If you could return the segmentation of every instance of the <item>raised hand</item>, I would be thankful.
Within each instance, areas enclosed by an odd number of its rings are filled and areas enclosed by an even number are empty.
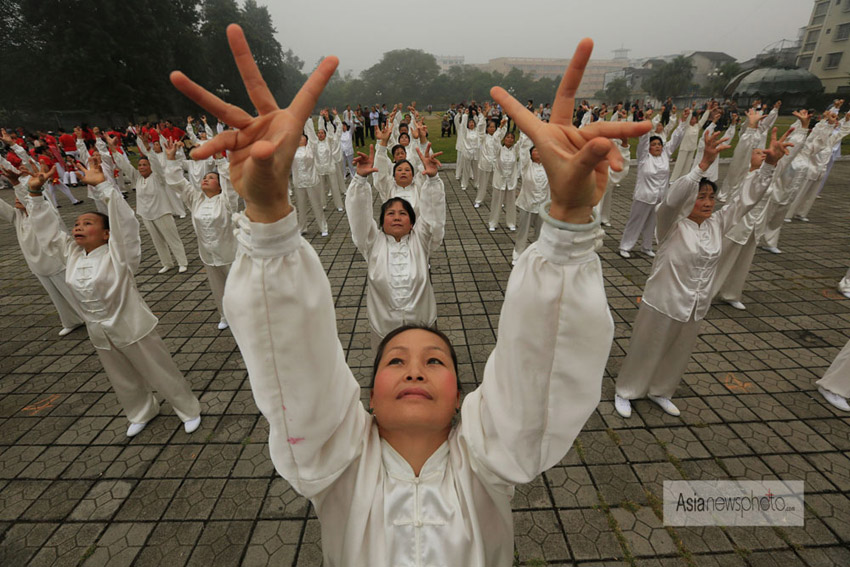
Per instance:
[[[788,137],[794,130],[794,128],[789,128],[777,141],[777,128],[773,127],[771,134],[771,138],[769,146],[766,151],[765,160],[768,164],[775,166],[781,158],[789,153],[788,147],[789,148],[795,145],[786,141]]]
[[[98,161],[96,165],[96,160],[90,160],[87,168],[78,163],[77,165],[77,169],[80,174],[80,181],[88,185],[95,186],[106,181],[106,177],[103,172]]]
[[[807,129],[811,119],[811,115],[809,113],[807,109],[801,109],[792,113],[792,115],[800,120],[802,127]]]
[[[56,167],[55,165],[48,170],[45,167],[45,170],[33,173],[30,177],[28,183],[28,189],[30,193],[41,193],[43,186],[47,181],[47,180],[52,178],[56,171]]]
[[[722,151],[731,148],[731,146],[724,143],[728,141],[728,138],[721,138],[722,134],[721,132],[711,132],[706,130],[704,137],[705,146],[702,160],[699,166],[703,171],[706,171]]]
[[[20,177],[25,173],[18,172],[8,169],[4,168],[0,168],[0,175],[7,178],[12,185],[12,186],[16,186],[19,182]]]
[[[767,118],[767,115],[763,115],[762,111],[759,111],[754,108],[750,108],[747,112],[748,128],[756,128],[759,122]]]
[[[549,213],[553,219],[575,223],[588,223],[592,210],[604,193],[609,166],[616,171],[622,171],[622,157],[609,138],[636,137],[650,130],[650,122],[611,122],[597,121],[580,130],[573,126],[572,119],[576,93],[593,47],[593,42],[588,38],[580,42],[559,86],[553,105],[549,124],[540,121],[517,100],[500,87],[491,88],[492,97],[534,143],[540,153],[542,162],[550,183],[552,204]]]
[[[226,149],[230,154],[230,174],[234,188],[246,201],[246,214],[252,221],[270,223],[285,217],[292,209],[288,197],[288,180],[294,155],[299,145],[304,125],[324,88],[338,65],[338,59],[332,56],[324,59],[296,95],[289,107],[280,109],[258,69],[241,28],[233,23],[226,29],[231,50],[250,98],[258,113],[256,117],[241,109],[225,102],[178,71],[171,73],[171,81],[181,92],[222,121],[238,129],[223,132],[193,151],[193,159],[204,159]]]
[[[16,143],[15,139],[3,128],[0,132],[0,139],[6,144],[10,146]]]
[[[382,130],[378,124],[375,128],[375,132],[376,136],[383,146],[387,146],[390,137],[393,129],[391,125],[392,120],[388,120],[385,124]]]
[[[175,142],[171,140],[166,140],[165,146],[166,156],[168,160],[176,160],[176,155],[178,146]]]
[[[436,158],[443,154],[443,152],[432,153],[431,147],[431,143],[428,143],[424,154],[418,147],[416,150],[424,168],[424,174],[430,177],[436,176],[441,165],[441,164]]]
[[[370,150],[368,156],[362,152],[356,152],[359,154],[352,161],[356,167],[356,174],[365,177],[372,173],[378,172],[378,169],[374,167],[374,160],[375,154],[374,149],[374,145],[370,143]]]
[[[106,133],[105,138],[109,147],[113,149],[117,149],[119,144],[117,136],[113,136]]]

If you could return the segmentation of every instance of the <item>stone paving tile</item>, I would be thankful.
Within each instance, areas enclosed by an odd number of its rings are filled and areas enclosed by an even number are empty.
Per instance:
[[[615,192],[612,227],[600,252],[616,335],[602,385],[602,400],[570,451],[555,468],[517,489],[513,501],[517,555],[524,565],[612,566],[655,567],[692,566],[850,565],[850,416],[824,403],[814,384],[850,335],[850,304],[833,291],[846,269],[846,242],[822,234],[842,234],[850,211],[841,190],[850,178],[850,163],[838,163],[807,224],[784,225],[780,257],[757,251],[745,293],[746,313],[719,304],[709,311],[676,398],[682,417],[668,416],[646,400],[636,400],[632,418],[624,420],[612,409],[615,380],[629,347],[631,329],[651,263],[641,256],[624,261],[615,248],[629,208],[629,190]],[[202,403],[203,421],[200,431],[187,436],[168,403],[141,434],[128,441],[125,417],[83,329],[58,340],[56,315],[46,295],[21,262],[10,226],[0,226],[0,242],[9,253],[0,258],[0,327],[6,340],[0,344],[0,565],[125,565],[129,567],[204,565],[321,565],[320,529],[311,506],[275,473],[268,452],[268,422],[258,414],[243,362],[230,332],[216,330],[217,317],[197,255],[190,221],[176,221],[190,257],[189,273],[159,275],[150,239],[143,235],[143,259],[136,283],[161,321],[158,329]],[[475,211],[449,174],[446,179],[450,218],[443,247],[432,258],[432,280],[437,296],[440,328],[449,334],[458,351],[460,378],[466,393],[478,386],[495,338],[510,265],[511,234],[486,232],[487,205]],[[786,528],[663,528],[649,503],[659,501],[665,479],[799,479],[806,482],[806,525]],[[344,215],[330,213],[331,236],[322,240],[308,233],[327,271],[337,300],[337,325],[353,373],[364,388],[370,382],[371,354],[364,296],[366,267],[350,240]],[[81,211],[62,208],[66,223]]]

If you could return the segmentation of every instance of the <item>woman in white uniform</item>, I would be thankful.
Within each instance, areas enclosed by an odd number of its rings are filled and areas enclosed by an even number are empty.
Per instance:
[[[710,110],[706,110],[703,114],[701,118],[697,118],[695,110],[691,108],[691,113],[687,123],[683,137],[682,137],[674,168],[670,176],[670,183],[691,171],[700,138],[701,129],[709,116]]]
[[[307,223],[307,205],[308,201],[321,233],[322,237],[328,236],[328,226],[323,207],[323,190],[316,166],[316,160],[313,145],[309,143],[308,129],[313,129],[312,121],[309,117],[305,122],[299,146],[294,156],[291,170],[292,184],[296,196],[296,200],[302,208],[302,214],[299,220],[301,224],[301,233],[305,234]]]
[[[198,251],[206,272],[214,300],[219,312],[218,330],[222,330],[228,327],[222,304],[226,280],[236,252],[236,240],[233,231],[232,214],[238,211],[238,196],[230,185],[229,174],[229,164],[223,157],[215,161],[218,171],[206,173],[199,185],[195,185],[184,177],[181,161],[177,159],[177,144],[169,141],[166,146],[167,165],[166,172],[166,181],[169,187],[177,192],[190,212],[198,244]]]
[[[550,193],[548,177],[542,163],[540,152],[522,131],[518,143],[520,156],[522,183],[521,190],[516,203],[519,212],[515,245],[512,255],[512,265],[515,265],[520,255],[527,249],[530,231],[533,225],[535,237],[539,237],[542,224],[542,219],[539,214],[540,210],[550,197]],[[623,168],[627,168],[627,163],[623,163]]]
[[[367,308],[371,327],[373,351],[391,330],[407,324],[434,326],[437,318],[436,301],[430,280],[429,267],[430,256],[441,244],[445,229],[445,193],[442,180],[437,176],[438,161],[430,152],[430,144],[422,159],[428,179],[419,191],[418,214],[410,202],[399,196],[388,197],[382,204],[380,218],[377,224],[372,215],[372,191],[366,176],[379,170],[374,165],[374,148],[370,148],[370,156],[361,153],[355,160],[357,173],[346,194],[346,207],[354,243],[368,264],[367,289]],[[396,167],[410,165],[405,161],[401,161]]]
[[[507,116],[505,115],[499,125],[495,120],[486,120],[486,130],[482,136],[479,144],[478,177],[478,187],[474,205],[477,209],[484,200],[488,189],[494,181],[495,172],[502,144],[506,131]]]
[[[72,290],[92,343],[129,422],[127,437],[136,436],[159,412],[159,402],[153,392],[155,390],[170,403],[181,420],[187,433],[195,431],[201,422],[199,401],[171,357],[165,344],[155,330],[158,321],[142,298],[136,286],[134,276],[139,266],[141,254],[138,220],[121,194],[108,182],[99,167],[82,170],[81,181],[91,186],[94,194],[107,205],[108,216],[96,212],[84,214],[77,218],[71,237],[57,221],[48,204],[36,192],[40,189],[31,183],[29,202],[33,225],[39,231],[61,240],[63,258],[66,264],[66,282]]]
[[[472,118],[466,110],[463,115],[461,121],[461,126],[458,130],[458,135],[460,146],[459,151],[463,156],[460,174],[461,189],[465,190],[470,182],[476,189],[479,185],[478,173],[479,167],[480,142],[485,133],[485,120],[481,114]],[[475,203],[476,208],[481,205],[479,201]]]
[[[245,360],[257,404],[270,423],[269,450],[277,470],[314,505],[320,522],[324,562],[328,565],[428,565],[477,567],[510,565],[513,560],[513,525],[510,501],[516,484],[527,482],[560,461],[599,402],[603,372],[614,332],[605,296],[600,262],[594,251],[600,231],[590,215],[605,186],[605,172],[594,173],[604,160],[620,158],[606,138],[640,134],[649,124],[603,124],[570,137],[573,98],[557,97],[550,124],[537,123],[504,89],[493,88],[492,95],[542,149],[554,196],[540,240],[521,258],[508,283],[497,345],[486,367],[482,385],[461,403],[451,346],[440,336],[423,329],[406,330],[387,341],[377,362],[369,414],[360,403],[360,388],[348,367],[338,339],[330,286],[316,252],[297,234],[297,214],[288,203],[285,179],[303,122],[338,64],[334,57],[322,61],[286,111],[280,110],[261,79],[239,28],[231,25],[227,33],[259,117],[227,105],[177,72],[171,80],[197,102],[241,129],[241,137],[219,136],[204,151],[232,150],[231,167],[236,187],[248,205],[239,222],[239,247],[225,299],[225,308]],[[559,92],[575,92],[593,43],[582,41]],[[459,425],[451,425],[459,411]]]
[[[517,217],[516,196],[519,177],[519,146],[513,133],[505,133],[507,117],[504,117],[499,131],[492,135],[486,135],[493,140],[504,140],[498,148],[492,178],[492,193],[488,223],[489,231],[494,232],[498,226],[498,222],[504,205],[506,225],[510,231],[517,231]]]
[[[785,135],[778,141],[774,130],[772,142],[763,167],[742,192],[714,215],[716,185],[703,177],[719,153],[730,146],[721,145],[720,133],[706,134],[704,155],[700,164],[672,185],[658,208],[657,234],[661,245],[645,287],[637,318],[633,327],[629,351],[616,381],[615,410],[626,419],[631,416],[631,400],[647,396],[668,414],[678,416],[680,411],[671,400],[682,378],[698,335],[699,325],[710,307],[712,288],[724,234],[742,218],[760,199],[769,186],[775,165],[786,152]]]

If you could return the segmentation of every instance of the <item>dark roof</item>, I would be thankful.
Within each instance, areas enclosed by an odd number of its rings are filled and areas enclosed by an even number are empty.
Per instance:
[[[732,79],[725,89],[728,94],[741,95],[753,95],[766,96],[803,93],[817,93],[823,91],[823,85],[817,77],[808,71],[803,69],[772,68],[755,69],[749,72],[744,72]]]
[[[690,57],[694,55],[700,55],[712,61],[716,62],[720,62],[735,61],[736,59],[723,52],[709,51],[693,51],[686,55],[686,57]]]

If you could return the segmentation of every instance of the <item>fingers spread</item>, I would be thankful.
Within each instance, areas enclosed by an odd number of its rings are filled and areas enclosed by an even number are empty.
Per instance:
[[[288,109],[294,114],[296,118],[302,122],[306,121],[315,105],[319,97],[338,66],[339,60],[334,55],[324,58],[296,95]]]
[[[581,133],[586,137],[623,138],[638,137],[651,130],[652,126],[651,121],[631,122],[621,121],[615,122],[597,121],[582,129]]]
[[[226,130],[216,136],[211,140],[192,150],[190,154],[193,160],[199,160],[205,159],[217,153],[220,153],[226,150],[233,150],[238,148],[238,142],[239,130]]]
[[[227,35],[233,56],[249,96],[259,114],[267,114],[278,109],[277,104],[259,70],[248,45],[241,27],[235,24],[230,24],[227,29]]]
[[[173,71],[170,76],[172,84],[187,97],[225,123],[237,128],[244,128],[251,122],[252,118],[248,113],[241,109],[225,102],[190,79],[180,71]],[[139,136],[142,140],[146,136]]]
[[[618,153],[611,141],[605,138],[594,138],[587,143],[576,155],[574,162],[576,166],[572,176],[577,179],[582,179],[588,176],[599,166],[601,162],[608,160],[613,150]]]
[[[507,115],[511,117],[519,128],[534,141],[537,132],[544,124],[537,118],[523,105],[501,87],[493,87],[490,92],[493,98],[504,110]]]
[[[565,125],[571,123],[573,114],[575,94],[581,82],[585,69],[593,48],[593,41],[589,38],[584,38],[579,43],[559,86],[552,108],[550,122]]]

